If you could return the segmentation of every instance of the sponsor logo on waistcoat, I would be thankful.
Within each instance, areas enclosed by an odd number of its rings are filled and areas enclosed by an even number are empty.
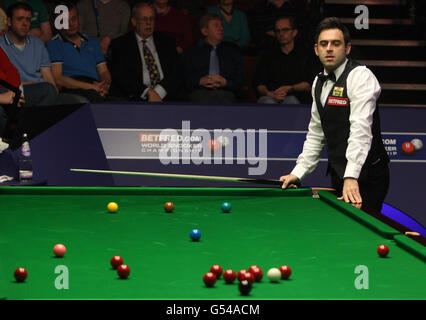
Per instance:
[[[327,101],[328,106],[329,105],[338,106],[348,106],[349,104],[349,99],[347,98],[343,98],[329,97]]]
[[[334,87],[333,91],[332,96],[339,97],[343,97],[343,93],[344,89],[343,87]]]

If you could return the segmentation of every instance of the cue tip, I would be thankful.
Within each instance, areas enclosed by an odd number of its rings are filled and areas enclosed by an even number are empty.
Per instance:
[[[408,231],[404,233],[406,234],[404,235],[419,236],[421,235],[417,232]]]

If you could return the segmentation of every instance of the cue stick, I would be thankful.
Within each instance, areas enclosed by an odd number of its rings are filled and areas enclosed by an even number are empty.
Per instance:
[[[70,171],[76,172],[95,173],[110,174],[133,175],[141,176],[160,177],[168,178],[187,179],[199,180],[218,181],[227,182],[250,183],[257,184],[274,185],[281,186],[283,182],[281,180],[267,179],[240,178],[236,177],[213,176],[197,175],[181,174],[159,173],[142,172],[122,171],[103,170],[85,169],[70,169]]]

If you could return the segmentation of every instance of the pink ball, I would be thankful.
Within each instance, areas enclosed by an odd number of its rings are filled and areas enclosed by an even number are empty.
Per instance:
[[[66,248],[65,246],[61,244],[56,244],[58,245],[55,245],[53,250],[55,255],[57,256],[55,257],[62,257],[64,256],[66,252]]]

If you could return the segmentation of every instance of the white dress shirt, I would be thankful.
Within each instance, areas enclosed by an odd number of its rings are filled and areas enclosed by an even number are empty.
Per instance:
[[[378,81],[372,72],[364,66],[358,66],[351,71],[347,78],[347,92],[350,103],[350,114],[349,118],[350,126],[350,131],[346,153],[347,164],[345,169],[344,178],[350,177],[358,179],[360,172],[370,150],[373,136],[372,135],[373,114],[375,110],[377,100],[382,92]],[[298,177],[301,180],[315,169],[318,164],[324,146],[326,141],[322,127],[320,117],[318,110],[315,99],[315,88],[318,77],[316,77],[312,86],[312,90],[313,102],[311,112],[311,119],[309,124],[307,136],[303,146],[303,150],[296,161],[296,165],[291,173]],[[324,105],[334,83],[333,81],[327,80],[323,85],[321,96],[321,103]],[[334,71],[337,81],[344,70],[348,60],[347,60]]]
[[[164,79],[164,75],[162,71],[161,65],[154,41],[153,36],[148,37],[150,38],[144,39],[141,37],[135,32],[136,36],[138,45],[142,62],[143,84],[148,87],[144,91],[140,97],[144,100],[151,84],[149,71],[148,70],[144,57],[142,40],[146,40],[146,45],[150,50],[156,62],[158,70],[160,74],[160,80]],[[167,95],[167,91],[160,85],[158,84],[152,89],[163,99]]]

